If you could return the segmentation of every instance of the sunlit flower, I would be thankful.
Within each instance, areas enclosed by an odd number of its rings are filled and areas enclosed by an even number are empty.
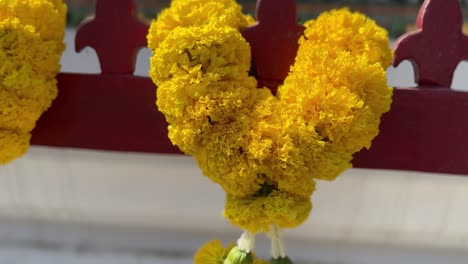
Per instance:
[[[277,94],[273,95],[268,88],[257,89],[257,81],[250,75],[251,57],[249,46],[239,31],[251,23],[250,18],[241,14],[238,4],[231,0],[204,1],[176,0],[153,23],[148,36],[149,46],[153,51],[150,74],[157,87],[157,105],[169,123],[169,139],[185,153],[194,157],[204,174],[223,188],[227,195],[224,215],[234,224],[252,232],[267,231],[269,226],[294,227],[306,220],[312,207],[310,197],[315,189],[315,179],[333,179],[350,167],[353,154],[363,148],[369,148],[372,140],[377,135],[381,115],[390,109],[392,91],[386,84],[385,70],[391,59],[387,33],[366,16],[343,9],[322,14],[318,19],[307,22],[294,65]]]
[[[53,100],[57,95],[57,82],[55,78],[60,69],[59,59],[64,49],[63,38],[65,29],[66,13],[66,7],[62,1],[56,0],[19,0],[15,1],[7,0],[0,0],[0,59],[2,63],[0,70],[0,164],[6,163],[24,154],[29,146],[30,133],[43,112],[49,108]]]
[[[209,25],[214,28],[219,27],[230,27],[240,29],[246,27],[254,22],[251,16],[243,14],[240,5],[234,0],[172,0],[170,8],[164,9],[159,16],[156,23],[152,23],[148,36],[148,44],[149,48],[154,49],[158,48],[159,44],[164,40],[171,31],[177,28],[195,28],[199,26]]]
[[[234,224],[242,228],[251,232],[266,232],[271,224],[274,223],[283,228],[292,228],[298,226],[306,220],[312,207],[309,196],[303,197],[277,190],[272,191],[242,198],[228,194],[226,200],[224,215]]]
[[[231,249],[236,245],[232,243],[226,248],[224,248],[220,240],[214,240],[208,242],[201,247],[196,253],[194,257],[194,264],[223,264],[223,263]]]

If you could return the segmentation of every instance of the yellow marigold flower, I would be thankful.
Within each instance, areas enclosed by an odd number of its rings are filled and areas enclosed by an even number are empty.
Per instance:
[[[241,79],[246,77],[250,68],[250,60],[251,58],[249,45],[238,30],[228,27],[219,27],[212,25],[187,28],[177,28],[170,32],[155,51],[155,55],[151,59],[151,65],[150,76],[158,85],[167,80],[177,78],[186,78],[192,83],[208,83],[220,80]],[[207,89],[204,91],[208,92],[211,90]]]
[[[238,30],[244,28],[253,23],[253,19],[249,16],[244,15],[241,11],[241,6],[237,4],[235,0],[172,0],[170,8],[164,9],[156,21],[151,24],[148,36],[148,47],[152,49],[157,49],[159,45],[171,31],[179,27],[186,28],[196,27],[204,25],[210,25],[214,27],[231,27]]]
[[[292,228],[298,226],[306,220],[312,208],[310,197],[301,197],[279,190],[272,190],[269,194],[265,195],[260,194],[242,198],[227,194],[224,214],[232,223],[242,228],[251,232],[256,232],[267,231],[272,224],[276,224],[283,228]]]
[[[241,143],[232,143],[231,145],[236,147],[223,148],[216,145],[226,146],[230,143],[235,140],[233,136],[234,133],[226,135],[229,137],[229,141],[225,140],[221,141],[212,141],[202,148],[199,155],[194,155],[203,173],[215,182],[220,184],[227,193],[243,196],[250,194],[255,194],[260,188],[265,179],[259,175],[259,167],[253,162],[251,162],[245,158],[246,154],[240,154],[242,151]],[[220,136],[224,134],[221,129],[218,129],[219,132],[215,134]],[[239,135],[238,141],[242,141],[243,134]]]
[[[0,67],[0,121],[0,164],[6,163],[22,155],[26,150],[29,144],[30,133],[43,112],[48,109],[57,95],[57,82],[55,78],[60,69],[59,59],[64,48],[62,37],[63,38],[65,26],[66,8],[62,1],[56,0],[34,0],[14,1],[0,0],[0,59],[3,63]]]
[[[223,264],[224,260],[227,256],[229,252],[235,245],[235,243],[231,243],[227,248],[224,248],[220,240],[214,240],[208,242],[201,247],[196,253],[194,257],[194,264]]]
[[[0,165],[4,164],[22,155],[26,152],[29,145],[30,135],[27,133],[18,133],[14,131],[10,130],[6,130],[0,129]]]
[[[304,35],[300,41],[300,45],[305,45],[308,41],[310,45],[320,45],[324,44],[329,47],[340,48],[348,51],[353,55],[367,54],[371,63],[379,62],[383,68],[387,68],[390,64],[392,59],[392,54],[389,48],[389,43],[388,34],[386,30],[380,27],[371,19],[362,14],[355,12],[353,13],[346,9],[341,9],[323,13],[315,20],[311,20],[305,23],[306,28]],[[307,52],[307,50],[299,50],[298,55],[302,52]]]
[[[38,31],[43,41],[53,40],[60,43],[63,41],[64,33],[64,29],[66,25],[66,17],[67,9],[62,0],[0,0],[0,21],[12,17],[18,18],[22,24],[32,26]],[[62,52],[61,47],[56,50],[56,52]]]
[[[316,128],[321,136],[339,145],[343,145],[349,152],[355,152],[364,147],[370,147],[370,141],[377,135],[380,115],[389,110],[392,91],[386,84],[385,70],[377,64],[370,64],[366,56],[353,56],[346,52],[338,52],[339,56],[332,60],[327,58],[328,52],[324,50],[311,50],[307,59],[317,64],[314,70],[298,63],[294,66],[293,71],[279,91],[280,96],[286,99],[296,100],[299,96],[305,114],[304,119],[316,121]],[[296,88],[306,84],[312,88],[305,93]],[[320,76],[320,70],[330,69],[328,76]]]
[[[5,129],[24,132],[31,131],[34,127],[36,121],[39,117],[42,112],[42,107],[38,101],[30,98],[22,98],[18,96],[7,91],[0,91],[0,106],[1,110],[0,115],[0,122],[1,126],[0,129]]]
[[[53,41],[45,41],[41,40],[40,36],[33,26],[22,24],[20,20],[16,18],[11,18],[0,21],[0,57],[4,63],[0,68],[0,72],[4,77],[3,84],[21,93],[40,94],[40,91],[32,91],[28,90],[41,88],[36,84],[31,86],[31,82],[45,82],[49,79],[54,79],[60,68],[59,62],[61,53],[57,53],[55,47],[57,42]]]
[[[172,142],[178,146],[186,153],[192,155],[199,151],[202,143],[210,138],[217,141],[222,138],[226,138],[227,132],[232,133],[239,133],[245,131],[249,122],[248,115],[249,107],[253,104],[255,97],[255,82],[247,78],[247,82],[225,81],[220,81],[209,84],[187,84],[187,82],[179,80],[168,81],[163,83],[158,87],[157,99],[157,104],[160,110],[166,115],[167,119],[171,124],[169,131]],[[211,88],[211,93],[206,92],[207,87]],[[227,128],[224,126],[228,123],[232,123]],[[238,117],[237,122],[230,122]],[[216,131],[219,131],[220,135],[216,135]],[[206,133],[209,131],[213,131],[213,133]]]
[[[314,157],[305,152],[306,160],[315,160],[310,169],[315,178],[332,180],[344,170],[351,167],[352,154],[365,147],[369,148],[372,139],[377,135],[381,115],[389,110],[391,101],[392,91],[386,84],[385,68],[389,64],[391,57],[387,36],[385,31],[377,26],[374,22],[357,13],[352,13],[346,10],[338,10],[322,14],[317,20],[306,23],[306,32],[299,48],[295,63],[290,74],[278,91],[278,97],[291,105],[297,105],[293,110],[296,116],[301,116],[306,124],[314,124],[316,131],[322,140],[323,151],[316,147]],[[311,87],[305,90],[301,87]]]
[[[259,99],[252,109],[250,117],[251,124],[247,137],[248,143],[245,148],[247,156],[253,161],[261,166],[260,173],[265,176],[267,182],[272,183],[282,190],[304,196],[310,196],[314,190],[315,184],[310,167],[315,162],[309,162],[313,159],[307,159],[323,149],[323,145],[321,139],[317,134],[313,124],[306,124],[304,120],[291,109],[292,107],[279,100],[270,93],[262,93],[266,90],[259,90],[259,93],[264,95],[258,97]]]

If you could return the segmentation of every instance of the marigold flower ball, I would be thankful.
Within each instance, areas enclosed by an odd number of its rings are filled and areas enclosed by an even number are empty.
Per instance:
[[[351,166],[352,155],[361,149],[370,147],[371,141],[377,134],[381,115],[390,109],[392,90],[386,85],[385,70],[391,59],[387,33],[366,16],[343,9],[325,13],[315,20],[308,21],[291,71],[275,96],[268,88],[257,88],[257,81],[249,72],[252,63],[249,45],[241,34],[241,30],[253,22],[251,18],[242,14],[239,5],[233,0],[176,0],[152,23],[147,45],[153,50],[150,75],[157,86],[157,105],[169,123],[169,139],[187,154],[194,157],[204,174],[223,188],[227,196],[224,214],[233,224],[252,232],[266,231],[273,224],[283,227],[295,227],[306,220],[312,208],[310,197],[314,192],[316,179],[332,180]]]
[[[48,109],[57,95],[57,82],[55,78],[60,69],[59,59],[64,49],[63,38],[65,30],[66,14],[66,5],[60,0],[0,0],[0,59],[2,63],[0,70],[0,126],[0,165],[7,163],[22,155],[26,152],[29,145],[30,134],[42,113]]]

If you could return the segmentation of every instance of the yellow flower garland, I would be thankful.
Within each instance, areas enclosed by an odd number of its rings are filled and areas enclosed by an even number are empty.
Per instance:
[[[258,89],[256,79],[248,74],[251,64],[250,46],[239,32],[253,22],[251,18],[242,14],[240,6],[233,0],[173,0],[171,5],[152,23],[148,38],[149,47],[153,50],[150,75],[157,86],[157,105],[169,123],[169,137],[183,152],[194,157],[205,175],[222,186],[227,195],[224,215],[234,224],[251,232],[268,231],[271,225],[294,227],[305,221],[312,207],[309,199],[315,188],[315,179],[332,180],[351,166],[352,155],[363,148],[370,148],[371,140],[377,135],[381,115],[390,109],[392,90],[386,83],[385,69],[389,66],[392,57],[386,31],[365,16],[342,9],[324,13],[318,19],[307,22],[294,65],[277,94],[273,95],[267,87]]]
[[[0,165],[9,162],[25,153],[29,145],[30,134],[40,116],[51,104],[53,100],[57,95],[57,86],[55,78],[60,69],[60,57],[65,47],[63,41],[66,19],[66,5],[60,0],[0,0],[0,59],[2,63],[0,71]]]

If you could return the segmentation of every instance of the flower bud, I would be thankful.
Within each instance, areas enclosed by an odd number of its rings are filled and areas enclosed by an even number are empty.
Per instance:
[[[253,264],[253,257],[251,252],[247,252],[243,250],[239,249],[239,247],[235,246],[237,247],[232,248],[228,255],[224,261],[224,264]]]
[[[287,257],[281,257],[277,259],[272,258],[270,261],[270,264],[293,264],[293,262]]]

